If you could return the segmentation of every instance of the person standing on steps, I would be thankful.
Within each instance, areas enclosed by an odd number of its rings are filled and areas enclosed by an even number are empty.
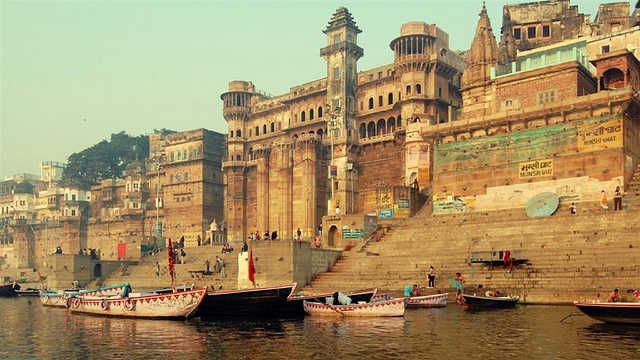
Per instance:
[[[434,288],[435,278],[435,270],[433,266],[430,266],[430,268],[428,274],[428,288]]]
[[[154,267],[155,272],[156,276],[159,276],[160,274],[160,267],[159,262],[156,262],[155,266]]]
[[[620,188],[620,186],[616,186],[614,193],[614,211],[618,210],[622,210],[622,192]]]

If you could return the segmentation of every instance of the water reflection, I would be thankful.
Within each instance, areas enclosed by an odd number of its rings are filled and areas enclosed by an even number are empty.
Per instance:
[[[401,318],[375,318],[311,317],[287,319],[260,318],[178,321],[161,321],[118,319],[70,314],[65,309],[45,308],[38,304],[29,305],[25,299],[0,299],[3,318],[0,334],[4,344],[0,348],[0,359],[103,358],[130,359],[272,359],[293,358],[298,359],[371,358],[380,359],[419,358],[453,358],[484,359],[496,356],[532,359],[589,359],[601,357],[623,359],[637,357],[640,351],[640,327],[604,324],[583,316],[574,316],[561,322],[568,314],[576,313],[576,309],[570,306],[523,306],[497,311],[465,311],[455,306],[443,308],[410,310]]]

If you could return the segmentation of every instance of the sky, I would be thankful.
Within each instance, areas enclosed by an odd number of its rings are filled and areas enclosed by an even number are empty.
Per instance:
[[[0,0],[0,179],[19,173],[39,174],[39,162],[47,161],[66,163],[69,156],[123,131],[132,136],[153,133],[154,129],[191,130],[200,127],[226,134],[227,124],[223,117],[220,95],[228,90],[228,82],[236,80],[252,81],[260,92],[276,95],[287,93],[291,87],[326,77],[326,61],[319,56],[320,49],[326,45],[326,35],[322,32],[338,7],[345,5],[362,31],[357,44],[364,49],[364,57],[358,61],[358,70],[362,71],[394,62],[389,43],[400,34],[401,25],[410,21],[422,21],[436,25],[449,34],[450,49],[463,50],[470,48],[482,4],[482,0],[364,0],[342,1],[305,0],[275,1],[266,0],[134,1],[60,1]],[[485,0],[495,35],[499,38],[503,5],[520,1]],[[595,17],[600,0],[572,0],[581,12]]]

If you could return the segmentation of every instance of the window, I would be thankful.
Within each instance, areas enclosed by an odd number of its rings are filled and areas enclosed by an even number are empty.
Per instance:
[[[388,96],[388,105],[394,104],[393,103],[393,93],[389,93]]]
[[[438,90],[438,97],[441,98],[442,98],[442,87],[439,87]]]
[[[240,138],[241,136],[241,130],[237,129],[239,130],[236,130],[236,137]],[[185,159],[187,159],[186,152],[184,158]]]
[[[373,74],[369,74],[369,81],[373,81],[374,77],[374,75]]]
[[[73,209],[71,211],[71,216],[76,216],[76,211],[77,210]]]
[[[185,182],[188,181],[188,177],[189,179],[188,174],[189,173],[185,173],[184,176],[184,180]]]
[[[323,109],[322,107],[318,107],[318,117],[321,118],[323,117]]]
[[[406,87],[406,94],[409,95],[411,94],[411,87],[412,86],[408,85]]]
[[[536,103],[539,104],[551,103],[559,100],[557,92],[557,89],[553,89],[555,90],[551,90],[542,92],[538,92],[536,96],[537,96]]]
[[[181,151],[177,151],[177,161],[180,161],[181,159],[182,153]]]
[[[548,25],[543,25],[542,30],[542,36],[545,37],[549,37],[550,35],[550,26]]]
[[[184,150],[183,151],[183,160],[188,160],[188,150],[186,149]],[[237,133],[237,137],[240,137],[240,130],[238,130]]]
[[[421,86],[420,84],[416,84],[415,88],[416,90],[416,94],[421,94]]]
[[[314,111],[315,110],[311,109],[309,111],[309,120],[313,120],[314,118]],[[273,133],[273,130],[272,131]]]
[[[267,134],[267,126],[265,123],[263,126],[263,134]]]
[[[521,29],[519,28],[514,28],[513,31],[513,35],[516,40],[520,40],[521,38]]]
[[[373,98],[369,98],[369,107],[367,108],[372,109],[373,109],[374,105],[374,101]]]
[[[181,182],[181,174],[177,174],[176,177],[176,182]]]
[[[272,122],[270,125],[270,130],[272,133],[275,132],[275,123]]]
[[[383,96],[380,95],[378,98],[378,106],[381,107],[383,106]]]
[[[306,120],[306,115],[305,111],[302,111],[301,114],[301,122],[305,122]]]
[[[341,67],[337,66],[332,70],[334,70],[333,74],[334,80],[339,79],[340,79],[340,68]]]
[[[616,32],[620,31],[620,23],[618,22],[613,22],[615,23],[611,23],[611,32]]]
[[[528,27],[527,30],[527,38],[531,39],[535,39],[536,37],[536,28],[534,27]]]
[[[197,157],[198,159],[198,150],[197,148],[193,150],[192,154],[192,158],[196,159]]]
[[[609,45],[605,45],[601,47],[601,53],[606,53],[610,52],[610,47]]]
[[[333,43],[336,44],[340,43],[341,41],[341,34],[338,34],[333,36]]]
[[[170,162],[174,162],[175,161],[174,157],[174,153],[173,150],[170,154]]]
[[[132,191],[135,192],[139,192],[140,190],[140,183],[138,182],[133,182],[132,185]]]
[[[379,72],[378,73],[378,78],[382,78],[383,72],[381,71]]]
[[[409,160],[416,160],[417,158],[417,148],[415,147],[411,147],[409,150]]]

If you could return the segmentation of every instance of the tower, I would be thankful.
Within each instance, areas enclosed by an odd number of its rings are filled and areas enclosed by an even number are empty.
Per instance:
[[[327,133],[331,143],[331,159],[329,173],[331,185],[331,200],[328,209],[331,214],[339,206],[342,212],[355,212],[355,202],[347,199],[353,199],[357,190],[357,174],[353,167],[357,154],[353,151],[358,145],[358,134],[356,130],[357,98],[357,60],[363,56],[364,52],[357,44],[357,35],[362,32],[357,26],[352,16],[345,7],[339,7],[333,15],[327,27],[323,32],[327,37],[327,46],[321,49],[320,54],[327,62],[327,92],[326,96],[328,107]]]

